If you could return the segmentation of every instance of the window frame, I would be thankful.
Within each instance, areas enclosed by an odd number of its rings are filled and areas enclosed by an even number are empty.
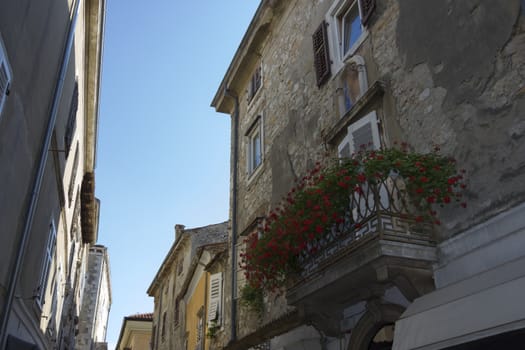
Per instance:
[[[336,74],[344,65],[344,62],[354,55],[357,50],[368,36],[368,32],[367,25],[363,25],[363,15],[361,1],[359,0],[340,0],[335,2],[330,8],[326,16],[326,20],[329,24],[330,33],[329,34],[329,44],[331,52],[333,52],[333,57],[332,64],[334,68],[333,70]],[[358,19],[361,30],[361,33],[354,43],[345,51],[344,45],[343,20],[348,13],[357,5],[358,13]]]
[[[37,304],[41,309],[44,304],[48,285],[49,274],[52,266],[55,253],[57,232],[54,220],[51,220],[49,227],[48,236],[46,243],[44,254],[42,261],[42,269],[40,275],[40,279],[38,288],[39,292],[35,299]]]
[[[255,97],[262,88],[263,84],[263,74],[262,63],[258,63],[255,68],[250,78],[250,80],[248,90],[248,103],[251,103],[254,99]]]
[[[247,130],[245,134],[246,140],[246,170],[249,177],[250,177],[259,169],[260,169],[264,161],[264,138],[263,117],[259,114],[251,125]],[[256,145],[255,141],[258,140],[257,139],[259,140]],[[258,155],[256,153],[258,148]]]
[[[343,151],[348,144],[350,156],[358,151],[358,150],[354,144],[353,132],[361,128],[367,124],[371,124],[372,141],[372,145],[373,149],[381,149],[381,142],[379,128],[379,120],[376,111],[374,110],[352,123],[348,125],[347,132],[345,136],[338,145],[337,151],[339,158],[345,158]]]
[[[10,87],[12,83],[13,77],[13,73],[10,65],[6,47],[5,46],[1,33],[0,34],[0,70],[3,65],[5,74],[6,82],[5,86],[1,92],[2,87],[0,87],[0,121],[2,114],[8,96],[10,92]]]

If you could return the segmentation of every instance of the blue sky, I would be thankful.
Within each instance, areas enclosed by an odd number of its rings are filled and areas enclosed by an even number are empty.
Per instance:
[[[229,184],[230,120],[228,115],[216,113],[209,105],[258,5],[259,0],[195,1],[161,0],[150,2],[134,0],[107,0],[107,7],[96,177],[96,195],[101,201],[99,243],[109,247],[113,298],[107,337],[110,350],[115,348],[123,317],[127,315],[153,311],[153,300],[147,296],[146,291],[173,241],[175,224],[197,227],[224,221],[228,218]]]

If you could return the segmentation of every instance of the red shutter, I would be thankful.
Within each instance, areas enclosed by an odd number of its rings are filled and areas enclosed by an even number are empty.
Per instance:
[[[330,67],[327,32],[326,28],[327,24],[323,21],[314,33],[312,37],[313,41],[314,57],[314,63],[318,88],[327,81],[331,74]]]
[[[359,0],[360,2],[362,16],[361,21],[364,26],[366,26],[371,16],[375,9],[376,4],[375,0]]]

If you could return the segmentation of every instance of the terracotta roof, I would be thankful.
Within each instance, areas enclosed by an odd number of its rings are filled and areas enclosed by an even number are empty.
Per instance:
[[[139,313],[137,314],[136,314],[128,316],[125,317],[126,320],[139,320],[152,321],[153,319],[153,313]]]

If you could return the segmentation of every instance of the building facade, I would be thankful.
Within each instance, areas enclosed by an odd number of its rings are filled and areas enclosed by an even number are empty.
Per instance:
[[[144,314],[137,314],[124,317],[119,339],[116,346],[116,350],[151,350],[151,338],[153,314],[151,313],[146,313]]]
[[[525,255],[523,236],[524,167],[521,155],[524,151],[525,51],[522,46],[525,30],[525,4],[517,0],[495,5],[482,1],[424,3],[416,1],[363,0],[273,1],[262,0],[211,104],[217,111],[231,115],[231,180],[229,272],[225,277],[228,340],[221,345],[228,349],[269,348],[338,349],[415,349],[478,345],[482,342],[504,341],[523,335],[525,313],[518,300],[507,298],[508,288],[523,290],[523,273],[516,270]],[[259,229],[271,212],[316,163],[331,158],[350,158],[362,145],[374,149],[393,148],[397,142],[408,142],[415,152],[427,153],[438,147],[444,155],[454,157],[468,175],[469,187],[465,194],[466,209],[452,210],[437,208],[442,225],[418,226],[397,216],[374,211],[340,239],[301,265],[302,273],[289,282],[282,295],[266,294],[264,313],[256,314],[241,303],[240,292],[246,282],[239,264],[246,236]],[[497,315],[492,312],[501,300],[510,301]],[[462,312],[472,315],[461,328]],[[457,321],[441,328],[433,322],[448,323],[450,318]],[[497,283],[488,275],[500,271]]]
[[[210,342],[206,336],[210,327],[220,328],[222,304],[223,306],[222,287],[223,266],[225,259],[225,243],[227,239],[227,222],[197,228],[187,229],[182,225],[175,225],[175,241],[159,269],[148,290],[148,295],[154,298],[154,309],[152,339],[152,349],[156,350],[181,349],[187,348],[204,350],[209,348]],[[214,291],[212,298],[210,293]]]
[[[97,240],[99,203],[94,194],[94,178],[105,2],[97,0],[22,2],[0,4],[0,212],[2,244],[0,250],[0,347],[10,349],[74,349],[89,248]]]
[[[102,349],[107,348],[106,339],[107,326],[111,303],[111,289],[109,259],[107,248],[100,245],[93,245],[89,250],[87,269],[85,277],[85,284],[83,290],[83,297],[78,326],[79,330],[77,338],[76,349]]]

